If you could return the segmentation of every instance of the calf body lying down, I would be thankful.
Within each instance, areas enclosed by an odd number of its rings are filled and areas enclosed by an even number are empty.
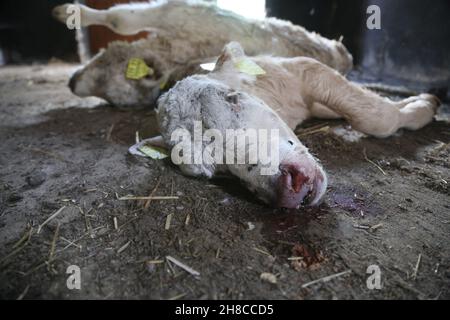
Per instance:
[[[278,169],[271,175],[261,175],[261,162],[255,165],[226,164],[222,161],[205,164],[180,163],[181,170],[186,174],[211,178],[219,174],[231,174],[238,177],[265,202],[279,207],[296,208],[302,204],[317,205],[325,193],[327,182],[326,174],[318,162],[301,143],[293,132],[294,128],[309,118],[333,119],[344,118],[357,130],[376,137],[387,137],[401,128],[416,130],[432,121],[438,102],[436,98],[426,94],[395,102],[377,95],[347,81],[338,71],[344,73],[351,68],[351,56],[341,43],[326,39],[286,22],[270,19],[261,22],[251,21],[209,5],[190,1],[157,1],[153,4],[117,6],[107,11],[98,11],[82,6],[82,22],[84,26],[95,24],[105,25],[122,34],[132,34],[142,30],[157,31],[157,36],[131,44],[116,43],[101,53],[71,79],[72,91],[81,96],[99,96],[121,107],[150,106],[160,93],[160,85],[170,77],[177,79],[195,73],[197,64],[221,53],[219,47],[231,40],[239,40],[251,54],[269,54],[293,58],[280,58],[272,56],[246,57],[243,48],[237,43],[230,43],[219,58],[214,72],[204,75],[194,75],[179,82],[159,100],[157,114],[162,137],[150,140],[155,144],[162,144],[174,149],[176,142],[170,138],[177,129],[183,128],[195,136],[193,121],[200,121],[204,129],[215,129],[225,135],[228,129],[279,129]],[[133,57],[140,57],[155,70],[155,78],[136,81],[125,79],[126,64]],[[250,75],[236,68],[236,60],[249,59],[267,71],[265,75]],[[66,18],[67,5],[55,9],[54,15],[64,22]]]
[[[117,33],[125,35],[134,34],[143,31],[151,31],[151,35],[147,39],[131,43],[119,42],[113,43],[74,75],[70,81],[71,91],[80,96],[96,96],[104,99],[112,104],[123,108],[148,107],[153,106],[160,93],[160,86],[168,81],[172,83],[199,72],[198,67],[202,62],[213,62],[220,54],[223,47],[230,41],[239,41],[249,55],[271,54],[286,57],[307,56],[315,59],[343,73],[348,72],[352,67],[352,57],[341,42],[327,39],[288,22],[272,18],[259,21],[247,19],[211,4],[200,1],[173,0],[169,1],[160,0],[149,3],[118,5],[108,10],[95,10],[81,5],[81,26],[105,25]],[[142,58],[155,72],[154,77],[137,80],[130,80],[125,77],[128,61],[132,58]],[[55,7],[53,14],[61,22],[66,23],[68,15],[67,11],[69,4]]]
[[[219,174],[227,173],[239,177],[251,191],[255,192],[261,200],[279,207],[290,208],[298,208],[301,204],[314,205],[319,203],[325,192],[327,185],[326,174],[319,163],[292,131],[305,120],[310,118],[331,119],[344,118],[356,129],[366,134],[377,137],[388,137],[401,128],[416,130],[426,125],[432,120],[439,102],[434,96],[426,94],[395,102],[352,84],[336,71],[314,59],[304,57],[292,58],[281,58],[266,56],[248,58],[239,44],[234,42],[227,45],[218,60],[214,71],[206,75],[194,75],[179,82],[167,93],[159,99],[157,113],[162,139],[153,139],[154,143],[162,142],[171,149],[179,142],[172,140],[173,133],[182,128],[193,134],[193,121],[201,121],[204,129],[216,129],[225,136],[227,129],[279,129],[279,165],[274,175],[260,175],[262,163],[255,166],[236,164],[211,163],[207,164],[180,164],[181,170],[186,174],[211,178]],[[249,58],[267,72],[263,75],[253,75],[243,72],[236,67],[236,61],[244,61]]]

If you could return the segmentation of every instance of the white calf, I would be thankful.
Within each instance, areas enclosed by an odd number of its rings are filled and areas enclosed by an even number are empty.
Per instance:
[[[427,124],[432,120],[439,102],[434,96],[426,94],[395,102],[352,84],[336,71],[313,59],[304,57],[296,58],[280,58],[265,56],[250,58],[246,57],[242,48],[238,43],[229,43],[218,60],[215,70],[211,74],[191,76],[179,82],[166,94],[160,98],[157,111],[162,138],[168,147],[173,148],[177,142],[171,139],[174,131],[183,128],[193,133],[193,121],[201,121],[205,129],[216,129],[224,135],[227,129],[278,129],[280,133],[279,150],[279,169],[276,174],[270,176],[260,175],[261,162],[256,167],[234,163],[226,164],[224,160],[219,163],[197,164],[184,163],[179,167],[187,174],[199,176],[213,177],[218,174],[229,173],[238,177],[265,202],[274,204],[279,207],[296,208],[302,204],[316,205],[325,193],[327,181],[325,173],[319,164],[298,139],[293,130],[307,118],[344,118],[356,129],[366,134],[378,137],[388,137],[401,128],[416,130]],[[248,59],[263,68],[267,74],[257,76],[248,74],[237,67],[236,61],[248,61]]]

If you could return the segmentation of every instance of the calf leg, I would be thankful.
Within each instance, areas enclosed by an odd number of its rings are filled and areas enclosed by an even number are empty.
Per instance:
[[[83,5],[77,5],[80,10],[81,27],[85,27],[93,25],[100,25],[105,26],[117,33],[123,35],[132,35],[144,30],[151,30],[148,25],[149,23],[148,11],[152,8],[150,5],[136,4],[128,4],[115,6],[107,10],[96,10]],[[65,23],[70,15],[68,9],[74,4],[64,4],[54,8],[53,15],[58,21]]]
[[[312,117],[322,119],[332,120],[335,119],[340,119],[343,117],[326,106],[322,104],[318,103],[313,103],[313,104],[310,110],[311,112]]]
[[[400,128],[415,130],[419,129],[431,122],[439,104],[438,98],[428,94],[423,94],[397,102],[382,97],[373,92],[364,89],[350,82],[334,70],[312,59],[306,58],[298,58],[293,61],[295,68],[293,68],[302,82],[302,96],[313,104],[320,104],[327,107],[344,118],[357,130],[369,135],[380,137],[387,137],[393,134]]]

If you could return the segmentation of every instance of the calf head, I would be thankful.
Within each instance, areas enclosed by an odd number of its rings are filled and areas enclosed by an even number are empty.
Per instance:
[[[109,47],[98,54],[85,66],[74,73],[70,79],[69,86],[73,93],[82,97],[95,96],[103,99],[111,103],[120,108],[138,108],[153,107],[163,88],[167,84],[168,78],[168,68],[164,60],[147,47],[147,41],[139,41],[132,44],[121,42],[113,42]],[[129,62],[132,58],[138,58],[143,60],[146,65],[152,69],[152,73],[138,80],[126,78],[126,75]]]
[[[257,97],[238,90],[211,74],[193,76],[180,81],[167,93],[161,97],[158,103],[157,115],[161,133],[165,142],[172,150],[172,159],[186,174],[211,178],[216,175],[227,173],[238,177],[250,191],[254,192],[264,202],[283,208],[297,208],[303,205],[317,205],[325,193],[327,182],[326,175],[317,160],[312,156],[290,128],[285,123],[266,103]],[[261,141],[252,140],[256,131],[257,139],[264,137],[257,132],[274,133],[268,139],[269,161],[260,157],[264,152],[257,151],[256,161],[250,163],[251,151],[255,146],[261,147]],[[201,158],[205,159],[205,150],[211,151],[211,144],[214,144],[214,156],[207,154],[208,161],[194,161]],[[244,136],[244,150],[238,148],[231,140],[236,141]],[[178,161],[182,150],[184,161]],[[199,145],[203,151],[198,158]],[[230,153],[232,161],[226,158]]]

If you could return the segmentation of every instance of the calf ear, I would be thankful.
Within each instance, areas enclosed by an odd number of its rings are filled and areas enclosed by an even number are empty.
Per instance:
[[[246,57],[244,50],[239,42],[229,42],[224,48],[216,63],[215,70],[215,71],[218,70],[222,69],[231,63],[236,62],[236,61]]]

